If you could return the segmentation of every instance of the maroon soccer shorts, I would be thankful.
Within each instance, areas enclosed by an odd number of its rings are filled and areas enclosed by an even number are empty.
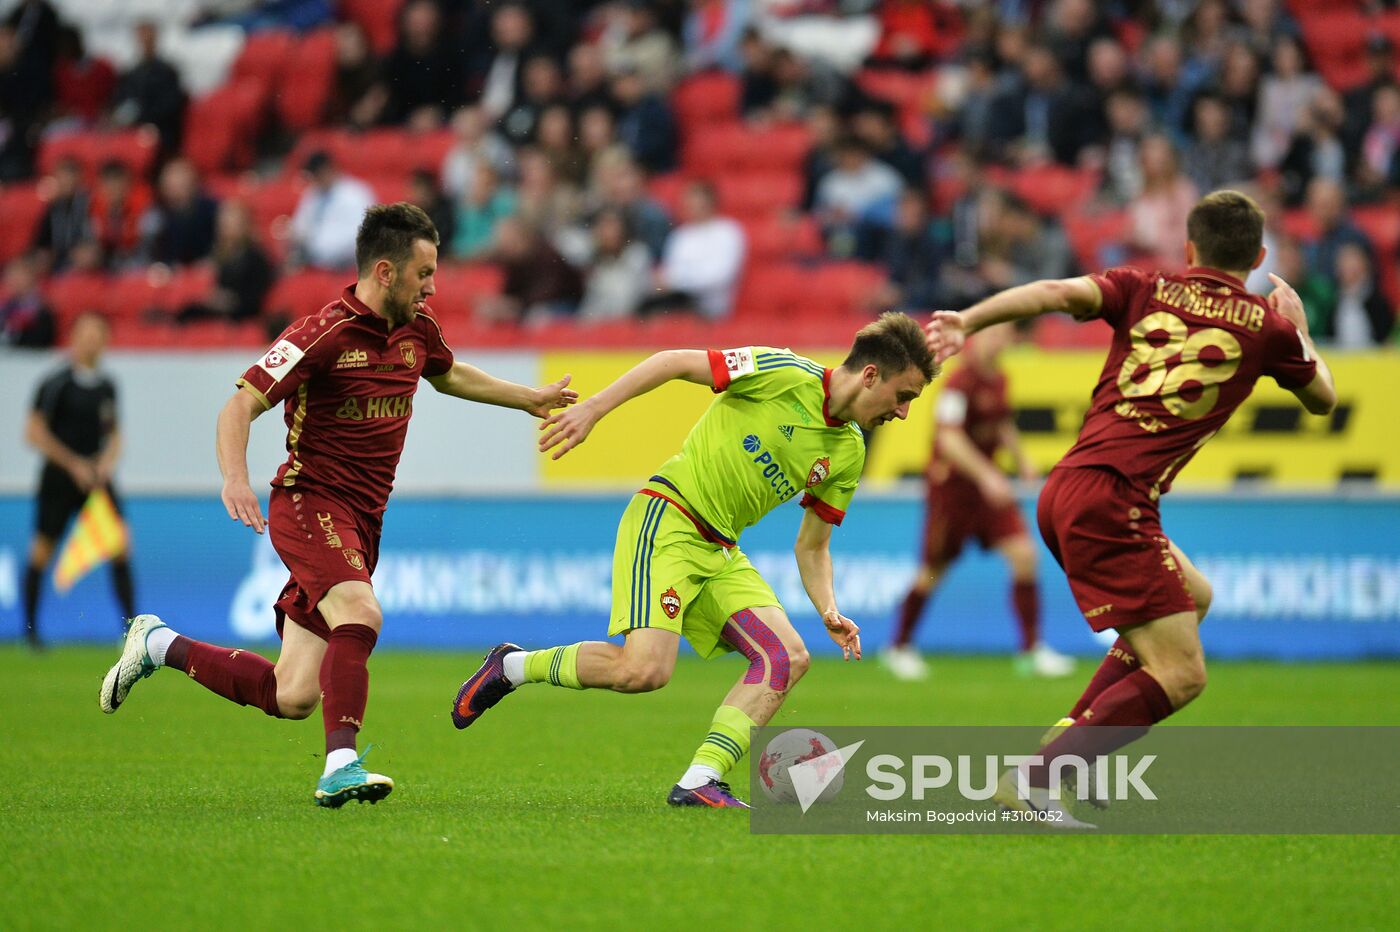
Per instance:
[[[269,533],[274,547],[291,574],[276,603],[278,634],[282,633],[284,616],[323,639],[329,638],[330,628],[316,607],[331,588],[339,583],[354,580],[369,582],[378,557],[379,528],[334,499],[311,491],[278,488],[272,491],[269,503]]]
[[[923,540],[922,560],[927,565],[945,565],[957,558],[967,538],[975,538],[983,549],[990,549],[1005,540],[1027,531],[1016,502],[1001,507],[989,504],[973,483],[955,480],[928,484]]]
[[[1145,622],[1196,608],[1180,566],[1161,527],[1157,503],[1118,473],[1102,468],[1058,467],[1051,472],[1039,497],[1038,520],[1043,540],[1068,577],[1072,594],[1089,624],[1096,632]]]

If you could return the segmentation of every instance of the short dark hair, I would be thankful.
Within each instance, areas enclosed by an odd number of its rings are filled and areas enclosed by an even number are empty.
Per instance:
[[[366,212],[356,236],[356,255],[357,269],[360,276],[368,275],[377,261],[387,259],[397,267],[407,261],[412,254],[414,243],[422,238],[437,246],[440,242],[439,233],[429,216],[419,207],[405,202],[372,206]]]
[[[1199,264],[1206,267],[1229,271],[1240,271],[1252,268],[1262,246],[1264,212],[1253,199],[1236,190],[1218,190],[1200,199],[1187,216],[1187,234],[1189,241],[1195,245]]]
[[[908,315],[898,312],[886,312],[875,321],[864,326],[856,334],[851,349],[842,366],[849,370],[859,370],[873,363],[883,378],[891,377],[911,367],[921,371],[926,381],[931,381],[940,371],[929,349],[923,329]]]

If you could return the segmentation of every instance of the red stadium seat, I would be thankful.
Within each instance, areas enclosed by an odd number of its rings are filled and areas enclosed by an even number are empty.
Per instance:
[[[317,312],[328,303],[337,299],[343,289],[349,282],[354,274],[317,270],[304,270],[281,277],[276,283],[264,303],[266,313],[284,315],[294,319]]]
[[[397,38],[397,17],[404,0],[340,0],[339,5],[340,18],[358,23],[365,32],[375,52],[382,56],[392,51]]]
[[[782,124],[762,130],[751,129],[743,123],[707,123],[688,135],[683,154],[683,161],[688,172],[695,175],[716,175],[730,171],[768,170],[773,171],[798,171],[811,145],[810,132],[801,124]]]
[[[375,129],[360,134],[339,130],[316,130],[305,133],[285,163],[287,172],[298,171],[310,154],[316,151],[326,151],[344,172],[357,177],[366,178],[395,175],[406,179],[413,169],[424,168],[437,172],[453,143],[450,130],[417,135],[400,129]]]
[[[109,313],[105,299],[109,281],[108,277],[101,273],[70,272],[50,278],[44,285],[44,293],[62,328],[66,328],[79,314],[89,310],[94,310],[105,315]]]
[[[1100,253],[1103,246],[1111,242],[1121,242],[1125,240],[1129,229],[1129,218],[1126,211],[1116,211],[1092,213],[1074,210],[1065,212],[1062,218],[1064,228],[1077,262],[1082,270],[1094,270],[1101,266]]]
[[[435,278],[436,294],[428,303],[442,322],[451,319],[471,319],[477,302],[480,296],[499,294],[503,283],[503,274],[497,266],[483,263],[449,263],[440,263]]]
[[[162,294],[162,305],[172,311],[177,311],[186,305],[201,301],[213,291],[215,284],[215,271],[211,263],[202,263],[196,265],[173,269],[171,277]]]
[[[251,168],[254,157],[254,140],[261,127],[266,97],[266,85],[257,79],[249,78],[230,83],[192,102],[188,107],[184,140],[184,154],[204,173]]]
[[[748,260],[757,263],[769,263],[774,261],[816,257],[822,253],[822,243],[819,231],[814,221],[807,217],[792,218],[771,217],[752,219],[745,226]]]
[[[1378,23],[1356,8],[1321,8],[1312,5],[1298,16],[1304,41],[1319,71],[1328,82],[1339,89],[1346,90],[1365,80],[1367,72],[1365,46],[1368,35]]]
[[[674,172],[652,178],[648,183],[648,194],[654,199],[672,216],[676,214],[684,187],[690,179],[679,172]]]
[[[265,30],[256,32],[248,36],[231,69],[229,80],[256,79],[271,87],[280,80],[284,66],[289,62],[298,43],[292,32],[281,30]]]
[[[993,166],[988,168],[987,175],[992,182],[1004,186],[1021,198],[1033,209],[1046,216],[1061,216],[1086,202],[1098,187],[1100,180],[1099,174],[1091,170],[1079,170],[1055,164],[1045,164],[1015,171]]]
[[[885,273],[879,266],[856,262],[840,262],[816,266],[804,279],[804,295],[796,310],[799,316],[821,318],[854,315],[869,311],[868,303],[885,279]]]
[[[323,29],[309,34],[301,39],[280,72],[281,80],[273,90],[273,103],[282,126],[291,131],[302,131],[320,124],[333,89],[335,73],[335,42],[333,29]]]
[[[26,252],[32,244],[38,223],[44,212],[45,205],[38,192],[38,186],[34,184],[16,184],[0,188],[0,217],[4,218],[0,225],[0,263],[4,263]]]
[[[292,174],[260,183],[246,184],[240,196],[245,200],[252,212],[260,243],[276,257],[281,257],[283,249],[282,229],[295,210],[306,182],[298,175]]]
[[[1355,208],[1351,211],[1351,219],[1371,240],[1382,262],[1393,262],[1397,249],[1400,245],[1400,210],[1391,205],[1368,205]]]
[[[768,265],[752,264],[744,275],[735,304],[734,316],[741,319],[746,318],[779,319],[795,315],[804,297],[804,277],[806,273],[802,266],[785,263],[777,263]]]
[[[106,162],[115,160],[126,164],[137,178],[148,178],[156,158],[159,136],[153,128],[144,127],[136,129],[113,132],[83,132],[45,138],[40,146],[38,162],[40,171],[45,174],[52,172],[57,162],[65,158],[75,158],[83,167],[89,182],[93,181],[99,168]]]
[[[912,72],[884,69],[865,69],[858,74],[857,82],[861,89],[871,96],[887,101],[902,109],[921,109],[933,86],[933,72]]]
[[[777,211],[796,208],[802,196],[803,180],[799,174],[784,172],[752,172],[746,174],[721,177],[718,181],[719,199],[721,211],[742,220],[770,215]]]
[[[681,82],[672,96],[672,105],[684,134],[691,133],[703,124],[738,120],[741,89],[739,79],[725,72],[709,71],[692,76]]]

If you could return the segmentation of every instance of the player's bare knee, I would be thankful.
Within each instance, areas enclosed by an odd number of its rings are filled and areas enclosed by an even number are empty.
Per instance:
[[[810,667],[810,655],[804,644],[799,644],[794,647],[786,647],[789,673],[785,689],[789,690],[803,677]]]
[[[624,666],[615,688],[619,691],[633,693],[656,691],[667,685],[672,671],[665,665],[658,663],[641,663]]]
[[[1198,619],[1203,621],[1209,611],[1213,597],[1213,589],[1209,582],[1202,577],[1192,587],[1192,594],[1195,602]]]
[[[1177,685],[1180,700],[1178,705],[1183,705],[1197,698],[1204,690],[1207,684],[1207,673],[1204,658],[1199,656],[1182,664],[1178,672]]]
[[[310,717],[315,711],[319,703],[319,689],[309,690],[304,688],[292,687],[285,689],[279,687],[277,694],[277,704],[282,717],[292,720],[301,720]]]

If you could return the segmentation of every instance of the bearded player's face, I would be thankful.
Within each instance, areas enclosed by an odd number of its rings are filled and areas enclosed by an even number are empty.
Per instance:
[[[412,255],[394,271],[394,280],[389,285],[384,308],[387,319],[396,327],[411,322],[429,297],[435,293],[434,277],[437,259],[437,247],[426,239],[415,240]]]

